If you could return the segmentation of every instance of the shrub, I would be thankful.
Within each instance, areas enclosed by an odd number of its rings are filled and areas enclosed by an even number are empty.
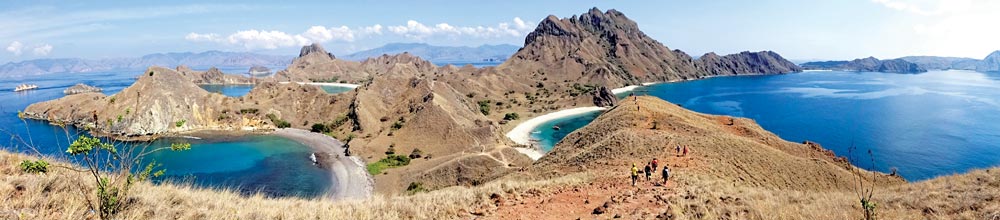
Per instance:
[[[388,148],[386,152],[384,153],[387,155],[394,155],[395,153],[394,144],[391,144]]]
[[[428,190],[424,188],[422,183],[420,182],[411,182],[407,187],[406,191],[411,194],[413,194],[421,192],[427,192]]]
[[[484,115],[489,115],[490,113],[490,105],[488,105],[492,102],[489,100],[482,100],[478,102],[480,112]]]
[[[175,123],[176,127],[182,127],[186,122],[186,120],[180,120],[176,122]]]
[[[409,158],[412,159],[422,158],[422,153],[423,153],[420,149],[416,148],[409,154]]]
[[[404,126],[405,122],[402,117],[401,119],[393,123],[392,127],[391,125],[391,130],[396,130],[400,129]]]
[[[245,109],[241,109],[240,112],[242,114],[257,114],[257,113],[259,110],[255,108],[249,108]]]
[[[291,124],[288,122],[277,117],[276,115],[270,113],[265,115],[268,117],[276,127],[281,128],[287,128],[291,127]]]
[[[368,164],[366,167],[367,171],[372,175],[380,174],[386,169],[400,167],[408,165],[412,161],[408,157],[400,155],[390,155],[374,163]]]
[[[506,113],[503,119],[506,120],[510,121],[514,120],[518,120],[519,118],[519,114],[515,112],[510,112],[512,113]]]
[[[331,129],[327,126],[323,124],[319,123],[318,123],[311,125],[311,131],[313,132],[322,133],[326,133],[331,131]]]
[[[148,151],[145,147],[123,144],[107,143],[97,138],[82,136],[71,143],[65,152],[70,155],[76,157],[85,164],[85,172],[91,176],[85,179],[95,181],[96,199],[94,203],[87,202],[98,215],[100,219],[113,219],[115,214],[131,203],[126,202],[133,185],[139,182],[144,181],[151,177],[157,177],[163,175],[165,171],[161,169],[157,171],[153,170],[161,165],[154,162],[147,164],[140,170],[133,173],[133,169],[140,168],[144,156],[157,151],[164,150],[182,151],[190,149],[190,144],[182,143],[175,143],[168,147],[155,148]],[[90,195],[81,194],[88,201],[92,201]],[[119,148],[123,151],[119,153]],[[140,151],[132,151],[138,149]]]
[[[32,161],[28,160],[24,160],[20,165],[20,169],[21,168],[23,172],[30,173],[45,173],[48,171],[48,167],[49,163],[43,160]]]

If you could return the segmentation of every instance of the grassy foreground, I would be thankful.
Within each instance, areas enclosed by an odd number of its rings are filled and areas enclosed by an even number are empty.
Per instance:
[[[452,187],[414,195],[396,196],[377,195],[369,199],[350,201],[331,201],[319,199],[285,198],[268,198],[262,195],[244,196],[233,190],[217,190],[197,188],[187,184],[159,184],[141,183],[135,187],[126,209],[115,217],[123,219],[425,219],[432,218],[443,219],[458,218],[486,212],[495,206],[490,197],[495,194],[514,195],[543,192],[549,187],[582,184],[591,178],[589,174],[583,173],[543,180],[500,180],[474,187]],[[0,152],[0,219],[96,219],[96,214],[90,211],[83,196],[92,194],[94,186],[79,178],[86,178],[85,174],[52,166],[47,174],[30,174],[22,172],[18,165],[24,160],[34,160],[38,158],[2,151]],[[61,162],[52,162],[57,165],[66,166]]]

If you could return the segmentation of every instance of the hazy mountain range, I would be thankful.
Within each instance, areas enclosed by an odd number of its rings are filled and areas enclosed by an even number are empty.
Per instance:
[[[186,52],[182,53],[163,53],[151,54],[140,57],[97,59],[64,58],[58,59],[40,59],[23,61],[15,63],[11,62],[0,66],[0,77],[14,77],[56,73],[67,73],[90,72],[118,70],[141,70],[153,66],[171,67],[182,65],[197,67],[247,67],[255,65],[270,66],[286,66],[295,56],[268,55],[245,52],[206,51],[199,53]]]
[[[421,43],[392,43],[376,48],[358,52],[337,58],[348,60],[361,61],[368,58],[378,57],[384,54],[398,54],[406,52],[432,62],[440,62],[461,61],[466,62],[489,61],[504,61],[521,48],[511,44],[490,45],[482,45],[477,47],[459,46],[437,46]]]
[[[960,70],[971,70],[983,72],[995,72],[1000,71],[1000,49],[990,54],[982,60],[970,58],[954,57],[924,56],[909,56],[888,60],[879,60],[873,57],[851,60],[853,61],[818,61],[802,63],[801,66],[807,69],[822,69],[833,70],[856,71],[895,72],[896,73],[915,73],[924,72],[927,70],[947,70],[951,69]]]
[[[993,52],[981,60],[969,58],[946,57],[926,56],[910,56],[899,58],[900,59],[915,63],[927,69],[949,69],[972,70],[987,72],[993,72],[1000,71],[1000,50],[998,50]]]

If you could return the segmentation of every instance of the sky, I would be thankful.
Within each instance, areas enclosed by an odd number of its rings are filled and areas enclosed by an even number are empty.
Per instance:
[[[47,58],[81,58],[94,59],[137,56],[163,52],[242,51],[281,55],[295,55],[303,44],[319,43],[335,54],[347,54],[396,42],[415,42],[449,46],[476,46],[486,44],[510,44],[521,46],[525,38],[545,16],[568,17],[586,12],[594,6],[602,10],[616,9],[638,23],[642,31],[672,49],[680,49],[692,55],[714,52],[724,54],[746,51],[773,50],[793,60],[820,60],[849,59],[872,56],[883,59],[911,55],[951,56],[981,58],[1000,48],[1000,29],[995,26],[1000,19],[1000,0],[763,0],[747,1],[729,0],[707,1],[536,1],[381,1],[371,2],[349,1],[284,2],[278,1],[124,1],[0,1],[0,59],[0,63]]]

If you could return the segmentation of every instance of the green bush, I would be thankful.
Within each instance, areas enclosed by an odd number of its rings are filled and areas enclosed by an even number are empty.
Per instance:
[[[489,115],[490,113],[490,105],[491,101],[489,100],[482,100],[478,102],[479,108],[481,113],[485,115]]]
[[[410,163],[411,159],[405,156],[399,155],[390,155],[376,162],[368,164],[366,168],[368,172],[372,175],[377,175],[382,173],[386,169],[400,167],[408,165]]]
[[[291,127],[291,124],[288,122],[277,117],[276,115],[272,114],[268,113],[270,114],[266,114],[266,117],[268,117],[276,127],[281,128],[287,128]]]
[[[250,108],[246,109],[241,109],[240,112],[242,114],[257,114],[257,113],[259,110],[255,108]]]
[[[406,190],[408,193],[413,194],[421,192],[426,192],[429,191],[425,188],[424,188],[422,183],[420,182],[411,182],[408,186]]]
[[[186,122],[186,120],[182,120],[175,122],[176,127],[182,127]]]
[[[311,131],[313,132],[322,133],[326,133],[331,131],[331,128],[325,125],[320,123],[316,123],[311,126]]]
[[[506,113],[503,119],[506,120],[510,121],[514,120],[518,120],[519,118],[519,114],[514,112],[510,112],[512,113]]]
[[[43,160],[39,160],[35,161],[24,160],[20,165],[20,169],[21,168],[23,172],[30,173],[45,173],[48,171],[48,167],[49,163]]]

